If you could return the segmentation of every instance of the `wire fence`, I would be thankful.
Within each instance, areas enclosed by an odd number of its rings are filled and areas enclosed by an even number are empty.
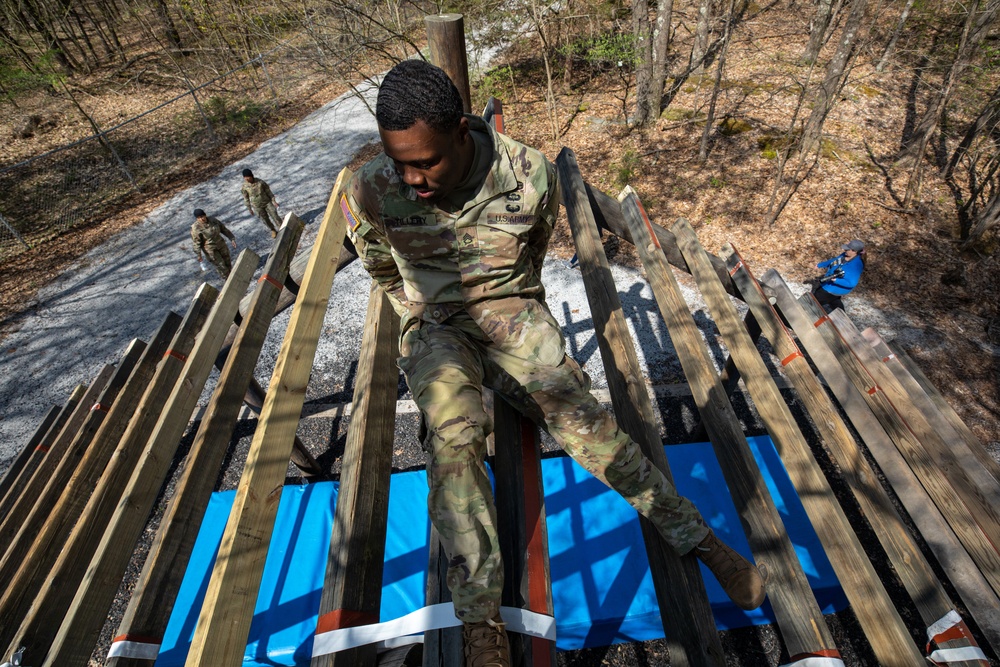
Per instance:
[[[162,189],[164,185],[225,142],[248,137],[279,108],[281,99],[294,98],[317,72],[303,63],[302,50],[286,44],[201,84],[189,83],[189,90],[111,128],[94,127],[94,135],[0,170],[0,261],[55,237],[78,224],[106,217],[125,204]]]

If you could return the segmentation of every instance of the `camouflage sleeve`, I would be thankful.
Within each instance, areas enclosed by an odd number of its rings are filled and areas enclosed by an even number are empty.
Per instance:
[[[375,225],[369,220],[369,216],[359,204],[356,195],[359,184],[352,181],[348,189],[349,193],[345,199],[348,210],[348,237],[353,244],[365,270],[379,283],[388,297],[395,312],[401,317],[407,313],[405,294],[403,288],[403,282],[386,236],[379,225]]]
[[[251,204],[249,192],[247,187],[245,183],[241,188],[241,193],[243,197],[245,204],[247,208],[251,208]]]
[[[225,236],[228,237],[231,241],[236,242],[235,236],[220,220],[219,225],[220,232]]]
[[[541,275],[542,265],[547,252],[547,249],[558,215],[561,198],[557,173],[554,166],[546,160],[547,190],[542,199],[542,207],[538,214],[537,221],[529,233],[528,246],[532,264],[537,275]]]
[[[195,252],[200,257],[203,251],[204,240],[200,234],[192,227],[190,231],[193,244],[193,248]]]
[[[269,186],[265,181],[261,181],[261,187],[262,201],[273,201],[274,197],[272,192]]]

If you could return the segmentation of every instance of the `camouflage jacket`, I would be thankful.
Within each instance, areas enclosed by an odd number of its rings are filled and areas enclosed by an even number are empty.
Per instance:
[[[439,323],[461,310],[467,311],[496,343],[511,335],[517,321],[544,306],[544,290],[540,278],[543,261],[560,202],[556,169],[541,153],[492,130],[480,117],[468,116],[472,131],[489,133],[493,147],[492,165],[481,188],[453,214],[419,200],[397,173],[391,160],[383,153],[362,167],[353,177],[340,203],[348,220],[348,233],[367,271],[382,285],[402,319],[402,332],[415,319]]]
[[[213,248],[224,247],[226,242],[223,238],[223,234],[235,243],[235,237],[231,231],[222,223],[216,218],[212,216],[208,216],[206,222],[202,223],[201,220],[197,220],[191,227],[191,236],[194,246],[194,251],[200,255],[205,248]]]
[[[273,201],[274,197],[267,183],[259,178],[255,178],[253,184],[244,180],[243,184],[241,188],[241,192],[247,207],[261,208]]]

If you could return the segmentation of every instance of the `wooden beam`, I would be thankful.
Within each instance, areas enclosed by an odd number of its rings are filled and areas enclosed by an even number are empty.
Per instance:
[[[455,667],[464,663],[462,626],[455,626],[442,629],[424,632],[423,667]],[[426,588],[426,599],[428,605],[451,602],[452,598],[447,585],[448,558],[443,549],[439,535],[432,524],[429,537],[429,569]]]
[[[823,442],[832,454],[862,511],[874,530],[901,580],[918,610],[925,625],[929,627],[954,610],[954,606],[893,506],[889,497],[876,478],[874,473],[802,352],[794,342],[754,277],[748,265],[733,246],[726,244],[722,253],[737,285],[779,359],[785,372],[793,383]],[[943,648],[958,648],[977,645],[970,635],[942,642]],[[963,667],[976,667],[978,662],[965,662]]]
[[[714,279],[714,273],[690,225],[682,219],[672,227],[709,307],[724,341],[737,363],[755,406],[771,437],[857,618],[882,667],[925,664],[924,658],[914,643],[830,487],[782,396],[770,378],[770,374],[745,329],[731,301]]]
[[[37,465],[18,494],[12,494],[12,501],[0,526],[0,544],[10,544],[13,537],[20,529],[25,519],[37,504],[53,469],[58,466],[70,445],[80,431],[91,412],[91,408],[114,373],[115,366],[106,364],[86,389],[60,430],[47,445],[47,451],[41,452],[42,456],[36,459]]]
[[[996,593],[1000,590],[1000,556],[984,531],[981,521],[993,513],[974,515],[962,501],[960,490],[955,488],[943,469],[942,461],[925,449],[921,441],[911,430],[881,387],[881,383],[875,380],[842,335],[840,329],[826,313],[811,294],[805,294],[799,301],[814,320],[814,324],[834,353],[838,360],[892,439],[894,444],[970,554],[979,566],[981,572]]]
[[[113,510],[105,530],[91,531],[86,548],[77,550],[77,564],[71,577],[63,570],[63,585],[79,585],[74,596],[60,596],[58,602],[54,601],[48,613],[51,619],[54,613],[66,613],[56,633],[46,633],[45,639],[52,641],[43,667],[86,667],[140,536],[168,474],[178,446],[213,367],[212,363],[258,264],[260,257],[245,248],[236,260],[221,292],[197,338],[179,379],[168,398],[154,430],[134,466],[134,470],[124,492],[120,494],[97,487],[95,514],[103,514],[102,505]],[[102,534],[98,543],[92,551],[93,536]],[[76,575],[83,570],[80,565],[87,568],[81,579]]]
[[[929,425],[949,447],[950,451],[972,480],[990,497],[996,497],[1000,492],[1000,467],[981,444],[960,420],[949,419],[939,402],[934,402],[924,386],[930,384],[924,375],[924,383],[920,382],[877,332],[870,328],[861,333],[886,368],[899,383],[915,409],[927,419]],[[948,407],[948,411],[956,417],[955,412]]]
[[[398,391],[399,371],[394,361],[399,357],[398,341],[400,320],[377,283],[372,281],[356,377],[353,402],[357,410],[351,416],[342,462],[341,483],[336,505],[316,634],[347,627],[379,623],[395,423],[395,399]],[[376,665],[378,645],[369,644],[354,649],[312,657],[311,667]]]
[[[834,352],[814,325],[815,320],[801,306],[777,272],[769,270],[760,278],[766,287],[765,294],[775,297],[778,308],[791,327],[865,444],[936,558],[946,572],[988,641],[996,648],[1000,639],[1000,602],[940,512],[925,491],[914,473],[898,451],[867,403],[866,396],[856,386]]]
[[[64,544],[114,450],[134,413],[156,367],[165,353],[181,319],[177,314],[170,313],[156,333],[94,438],[88,451],[65,487],[48,486],[12,541],[9,555],[0,564],[0,579],[9,583],[0,598],[0,609],[11,615],[7,617],[20,620],[26,614],[32,598],[58,556],[59,550],[48,547],[54,544]],[[6,632],[0,630],[0,645],[5,647],[16,627],[13,622]]]
[[[178,481],[115,637],[142,637],[142,644],[157,645],[161,642],[221,466],[229,445],[247,387],[254,371],[273,316],[274,306],[281,291],[291,257],[303,227],[303,222],[291,213],[279,231],[274,245],[251,297],[213,393],[187,457],[184,470]],[[150,652],[129,652],[123,645],[113,646],[106,667],[147,666],[155,662],[155,656],[144,658]]]
[[[817,655],[836,650],[834,639],[828,628],[748,444],[740,423],[717,374],[708,349],[665,257],[656,243],[648,217],[634,193],[623,202],[623,210],[661,313],[667,325],[673,345],[689,383],[701,418],[706,427],[756,560],[770,576],[767,586],[768,595],[788,651],[790,655]],[[692,232],[685,224],[680,232],[673,230],[686,260],[711,307],[718,308],[716,300],[729,300]],[[732,317],[719,324],[720,331],[731,335],[726,326],[741,325],[739,317]],[[743,350],[731,352],[739,364],[750,351]],[[756,369],[752,368],[746,382],[753,384],[757,379]]]
[[[60,412],[59,406],[52,406],[43,418],[36,429],[7,469],[3,477],[0,481],[0,499],[4,499],[13,487],[19,490],[12,495],[12,503],[17,497],[26,480],[20,480],[22,472],[56,419]],[[6,512],[0,511],[0,521],[6,516]],[[30,477],[30,471],[24,477]],[[45,454],[39,452],[40,456]]]
[[[0,611],[15,620],[11,629],[16,631],[19,623],[27,617],[34,601],[43,597],[40,591],[43,587],[50,588],[55,565],[67,548],[74,532],[87,533],[91,530],[99,535],[101,529],[84,524],[85,510],[104,478],[113,478],[124,487],[134,461],[156,423],[164,401],[176,380],[197,333],[218,293],[214,287],[203,283],[172,341],[154,363],[158,365],[152,379],[144,385],[135,385],[136,393],[142,392],[138,405],[132,405],[125,431],[116,430],[118,437],[107,437],[112,419],[105,419],[105,433],[95,438],[101,445],[90,450],[92,454],[80,468],[81,474],[76,476],[62,493],[50,517],[46,518],[34,542],[42,548],[30,549],[12,578],[12,583],[0,598]],[[47,548],[53,544],[63,545],[63,551]],[[61,613],[53,623],[57,625],[62,617]],[[114,413],[123,403],[112,407]],[[3,645],[11,640],[5,635]]]
[[[650,402],[607,261],[600,243],[599,233],[574,154],[569,148],[563,148],[556,162],[566,212],[574,238],[615,412],[621,428],[639,444],[643,452],[672,483],[672,478],[655,422]],[[715,665],[722,661],[723,652],[696,559],[679,557],[663,539],[649,521],[641,517],[640,521],[672,663],[679,665]]]
[[[345,168],[340,174],[326,209],[271,380],[261,418],[258,424],[209,585],[186,664],[238,667],[242,662],[261,577],[295,432],[297,426],[346,228],[346,221],[339,202],[351,173]]]

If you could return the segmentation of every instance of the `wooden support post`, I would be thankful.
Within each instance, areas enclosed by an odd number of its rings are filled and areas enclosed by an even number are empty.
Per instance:
[[[770,269],[761,278],[769,296],[774,296],[778,307],[849,418],[937,559],[949,577],[985,636],[995,648],[1000,648],[1000,602],[940,512],[925,491],[866,402],[866,394],[856,388],[838,357],[814,326],[815,317],[810,316],[797,301],[778,273]]]
[[[83,667],[87,665],[123,576],[133,555],[135,544],[147,522],[161,488],[165,482],[178,445],[189,424],[190,417],[212,369],[212,364],[260,258],[248,249],[244,249],[234,263],[232,270],[193,346],[179,378],[166,402],[151,436],[139,456],[124,492],[119,494],[100,485],[88,510],[95,508],[88,516],[103,515],[106,508],[112,511],[104,529],[94,531],[83,541],[86,546],[75,550],[78,565],[63,570],[62,584],[74,587],[79,583],[75,596],[63,594],[53,601],[47,613],[50,620],[66,613],[57,632],[46,631],[44,639],[51,642],[43,667]],[[81,544],[71,538],[70,548]],[[100,538],[93,548],[95,536]]]
[[[672,481],[672,477],[655,423],[651,405],[610,272],[599,238],[599,233],[574,154],[570,149],[564,147],[557,160],[564,205],[578,251],[578,255],[615,412],[621,428],[639,444],[644,454]],[[647,519],[640,519],[654,585],[661,610],[672,663],[679,665],[716,665],[723,661],[723,653],[696,559],[677,555]]]
[[[242,664],[249,630],[280,495],[322,324],[346,228],[346,220],[340,205],[340,199],[351,175],[345,168],[339,176],[327,206],[273,374],[265,402],[215,564],[186,664],[190,666],[237,667]]]
[[[975,561],[995,593],[1000,592],[1000,556],[985,532],[982,525],[983,520],[991,516],[994,512],[974,514],[962,501],[961,489],[955,488],[943,469],[941,460],[927,451],[919,438],[911,431],[907,422],[902,418],[877,381],[872,378],[862,361],[856,358],[853,350],[843,338],[841,332],[811,294],[805,294],[799,301],[813,320],[814,324],[836,356],[840,364],[848,373],[853,384],[862,394],[870,407],[891,437],[896,447]]]
[[[0,612],[10,614],[9,618],[24,620],[28,615],[32,604],[46,595],[44,591],[52,588],[56,564],[68,550],[76,534],[84,535],[93,532],[100,536],[101,526],[106,524],[107,516],[98,524],[87,524],[89,505],[99,489],[106,489],[113,480],[119,491],[126,484],[136,457],[152,431],[165,400],[176,380],[197,333],[218,293],[214,287],[203,283],[171,343],[156,362],[156,370],[151,380],[144,386],[135,386],[142,396],[137,406],[133,404],[126,430],[117,432],[118,438],[101,439],[101,448],[92,448],[93,457],[89,457],[81,467],[81,472],[62,493],[50,517],[46,519],[35,542],[40,548],[31,549],[22,562],[11,585],[0,600]],[[61,612],[52,623],[57,627],[62,617]],[[49,547],[54,544],[62,544],[62,551]],[[110,449],[111,455],[97,457]],[[2,644],[11,641],[6,635]]]
[[[21,479],[23,473],[26,469],[27,464],[55,421],[60,412],[59,406],[52,406],[27,442],[8,468],[0,482],[0,499],[4,499],[12,489],[16,489],[11,496],[12,503],[19,497],[20,491],[26,483],[33,470],[24,473],[25,479]],[[0,510],[0,521],[6,516],[6,512]],[[44,452],[39,452],[39,456],[43,456]]]
[[[0,611],[19,621],[27,612],[31,600],[49,572],[60,551],[51,545],[63,545],[87,502],[138,405],[179,324],[181,317],[171,312],[156,333],[94,438],[88,451],[64,487],[46,486],[39,501],[53,497],[37,504],[22,524],[17,536],[12,540],[11,550],[0,564],[0,580],[9,582],[0,599]],[[0,645],[5,647],[16,627],[16,622],[7,631],[0,630]]]
[[[632,194],[623,203],[623,210],[660,310],[668,327],[670,337],[689,383],[700,415],[709,433],[717,459],[723,472],[756,560],[770,576],[767,586],[769,598],[790,655],[828,655],[836,650],[835,644],[790,541],[736,416],[713,365],[711,357],[670,268],[654,239],[650,222],[637,197]],[[674,231],[684,255],[710,306],[717,310],[719,300],[730,303],[692,231],[685,225]],[[741,326],[739,318],[726,313],[718,326],[725,336],[733,325]],[[756,352],[751,343],[749,348],[730,349],[739,364],[745,354]],[[750,368],[746,379],[749,384],[757,380],[757,369]]]
[[[496,450],[494,461],[498,523],[497,531],[504,560],[504,587],[501,600],[503,605],[527,610],[554,617],[549,566],[548,542],[537,428],[499,394],[495,394],[493,419]],[[509,633],[512,665],[527,667],[556,667],[555,643],[538,637],[529,637],[516,633]]]
[[[749,267],[733,246],[728,245],[722,250],[734,280],[763,330],[811,417],[822,440],[834,457],[864,515],[870,523],[920,614],[925,626],[929,627],[954,610],[954,606],[904,524],[826,392],[759,286]],[[944,648],[976,646],[970,635],[942,642]],[[976,663],[969,662],[964,667],[973,667]]]
[[[113,644],[106,667],[135,667],[152,665],[156,658],[156,646],[161,642],[221,466],[229,445],[246,389],[254,370],[273,315],[275,303],[281,291],[291,257],[303,227],[301,220],[293,215],[281,228],[244,315],[199,428],[187,457],[184,471],[179,479],[116,635],[120,637],[142,637],[142,642],[129,640]]]
[[[870,343],[873,350],[904,391],[915,409],[927,419],[929,425],[949,447],[959,464],[967,473],[972,481],[982,488],[987,495],[1000,493],[1000,467],[967,428],[959,428],[960,419],[956,422],[948,418],[938,402],[933,401],[925,387],[910,371],[875,330],[868,328],[861,336]]]
[[[441,14],[424,16],[430,54],[430,62],[444,70],[455,85],[463,101],[463,109],[465,113],[471,113],[471,100],[466,49],[464,33],[464,19],[462,14]]]
[[[681,219],[672,229],[707,301],[724,341],[740,368],[745,382],[760,416],[765,424],[842,586],[881,666],[917,666],[926,663],[915,645],[904,622],[900,617],[811,452],[809,447],[728,297],[715,281],[711,266],[687,221]]]
[[[355,384],[352,413],[342,463],[341,484],[336,506],[311,666],[318,667],[376,665],[377,645],[371,644],[335,653],[325,653],[322,648],[322,633],[341,628],[379,623],[395,421],[396,399],[399,377],[395,361],[398,356],[399,318],[376,282],[372,280]]]
[[[5,512],[5,516],[0,527],[0,544],[7,544],[36,504],[51,472],[63,458],[69,446],[80,431],[91,412],[91,408],[114,373],[115,366],[106,364],[86,389],[60,430],[47,446],[46,451],[38,452],[43,455],[34,459],[37,463],[19,494],[10,494],[12,502]],[[29,461],[29,467],[34,462]]]
[[[438,630],[429,631],[424,633],[423,667],[454,667],[464,662],[462,629],[459,625]],[[447,583],[448,558],[443,549],[439,535],[432,524],[429,539],[429,568],[426,597],[428,605],[451,602],[452,598]]]
[[[108,413],[146,346],[144,342],[137,339],[131,342],[117,367],[109,367],[111,371],[101,390],[94,398],[79,406],[83,416],[79,429],[68,438],[57,440],[24,488],[23,499],[11,513],[10,526],[3,529],[4,534],[12,528],[16,531],[21,530],[30,515],[48,516],[52,507],[75,472],[91,444],[94,436]],[[34,529],[30,529],[25,535],[35,535]]]

